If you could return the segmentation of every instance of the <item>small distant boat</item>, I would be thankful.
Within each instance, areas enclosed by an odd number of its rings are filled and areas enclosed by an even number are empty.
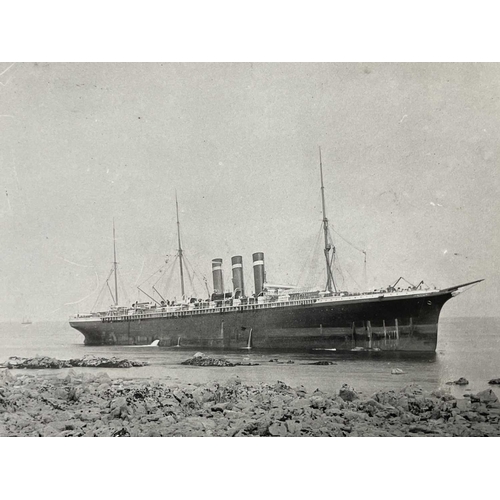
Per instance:
[[[25,319],[24,317],[21,324],[24,325],[31,325],[32,323],[31,319],[25,317]]]

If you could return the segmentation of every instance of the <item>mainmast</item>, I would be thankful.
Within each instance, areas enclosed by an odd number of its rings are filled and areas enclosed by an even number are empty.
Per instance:
[[[178,244],[178,251],[180,268],[181,290],[182,295],[184,298],[185,292],[184,286],[183,263],[183,255],[181,246],[180,231],[179,213],[178,208],[177,193],[175,193],[176,201],[177,226]]]
[[[113,220],[113,239],[114,259],[114,263],[113,261],[114,268],[114,272],[115,292],[115,306],[119,305],[118,304],[118,295],[117,274],[117,268],[116,247],[115,228],[114,217]]]
[[[329,292],[333,291],[337,292],[330,263],[330,250],[332,250],[332,259],[335,252],[335,247],[330,244],[328,240],[328,219],[326,216],[325,197],[324,193],[323,172],[322,167],[321,148],[319,148],[320,169],[321,185],[322,204],[323,216],[323,225],[325,245],[324,251],[326,264],[327,280],[326,287]]]

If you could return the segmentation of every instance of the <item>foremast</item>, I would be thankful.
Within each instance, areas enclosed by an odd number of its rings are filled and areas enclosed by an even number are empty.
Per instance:
[[[116,247],[115,226],[114,217],[113,220],[113,243],[114,259],[113,263],[114,275],[115,295],[114,298],[115,306],[118,306],[118,292],[117,271],[117,266]]]
[[[178,246],[178,251],[180,270],[181,292],[183,298],[185,295],[184,279],[183,266],[183,253],[181,245],[180,232],[179,212],[178,207],[177,193],[175,193],[176,203],[177,228]]]
[[[323,227],[325,244],[324,251],[327,277],[326,288],[329,292],[337,291],[331,266],[335,253],[335,246],[330,243],[329,236],[328,219],[326,215],[326,210],[324,190],[323,175],[321,151],[319,147],[320,170],[322,203],[323,219]],[[331,251],[331,257],[329,256]]]

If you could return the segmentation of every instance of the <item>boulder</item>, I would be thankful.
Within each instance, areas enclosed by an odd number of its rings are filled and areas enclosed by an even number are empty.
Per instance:
[[[235,367],[234,363],[231,362],[223,358],[213,358],[202,356],[193,357],[195,356],[180,363],[184,365],[199,366],[206,366],[229,367]]]
[[[398,368],[395,368],[391,370],[391,374],[395,374],[397,375],[401,374],[405,374],[405,373],[402,369]]]
[[[37,356],[33,358],[25,358],[14,356],[9,358],[4,366],[10,369],[55,369],[75,367],[94,367],[117,368],[124,368],[146,366],[147,362],[132,361],[124,359],[110,358],[99,358],[92,355],[86,355],[81,359],[59,360],[54,358]],[[66,379],[66,374],[60,378]],[[68,376],[75,376],[74,372]]]
[[[447,385],[459,385],[461,386],[470,384],[469,383],[469,381],[463,377],[460,377],[460,378],[454,381],[450,382],[446,382]]]
[[[339,397],[343,399],[345,401],[353,401],[360,398],[359,397],[359,396],[354,389],[347,384],[343,384],[340,390],[339,391]]]
[[[471,394],[470,399],[471,397],[471,402],[490,403],[494,403],[499,401],[498,398],[495,393],[491,389],[487,389],[476,394],[475,395]]]
[[[500,385],[500,378],[494,378],[496,379],[491,379],[488,383],[492,385]]]
[[[450,393],[450,389],[446,388],[441,388],[441,387],[431,392],[431,396],[438,398],[440,398],[447,399],[450,395],[453,400],[454,398]]]
[[[133,413],[131,408],[128,406],[126,398],[122,397],[118,397],[111,401],[110,406],[110,414],[112,418],[124,418]]]
[[[269,427],[268,431],[271,436],[276,436],[283,437],[287,435],[288,431],[286,424],[285,424],[281,422],[273,422]]]

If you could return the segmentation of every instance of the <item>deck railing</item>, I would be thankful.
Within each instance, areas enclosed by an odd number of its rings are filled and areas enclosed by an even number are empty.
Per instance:
[[[273,301],[261,303],[231,305],[215,306],[207,306],[204,304],[200,307],[170,311],[157,311],[151,310],[147,311],[122,314],[118,313],[110,314],[96,313],[88,315],[77,316],[73,318],[84,321],[100,320],[104,322],[129,321],[145,319],[164,318],[175,318],[191,316],[260,310],[267,309],[284,308],[296,306],[311,305],[316,303],[323,304],[344,301],[356,300],[376,297],[380,298],[404,295],[414,295],[425,294],[426,292],[421,290],[417,291],[377,292],[328,297],[306,298],[294,300],[280,301]]]

